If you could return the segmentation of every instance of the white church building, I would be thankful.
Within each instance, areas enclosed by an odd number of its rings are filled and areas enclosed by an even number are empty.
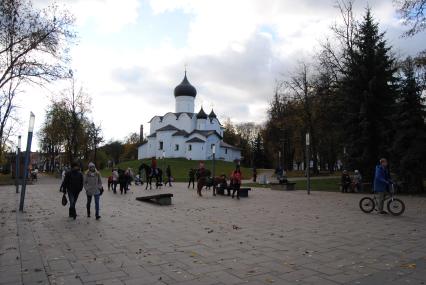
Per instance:
[[[211,160],[214,148],[216,159],[228,161],[241,160],[241,153],[240,149],[223,141],[223,132],[224,128],[220,123],[216,115],[213,110],[207,115],[201,106],[199,113],[194,113],[194,103],[197,92],[194,86],[189,83],[185,72],[184,80],[174,89],[175,105],[175,112],[169,112],[162,116],[155,116],[149,121],[150,129],[147,141],[142,144],[138,147],[138,159],[167,157],[168,158],[185,158],[189,160]]]

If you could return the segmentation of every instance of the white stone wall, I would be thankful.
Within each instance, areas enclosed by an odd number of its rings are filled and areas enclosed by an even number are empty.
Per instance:
[[[208,120],[204,119],[197,119],[197,129],[200,130],[206,130],[206,121]]]
[[[184,156],[188,159],[193,160],[204,160],[206,159],[206,155],[205,144],[203,143],[187,143],[186,151],[186,155]],[[189,151],[188,148],[189,145],[192,145],[192,151]]]
[[[196,113],[192,118],[187,114],[182,114],[177,118],[174,113],[166,113],[161,120],[159,116],[152,118],[150,125],[150,134],[158,133],[156,137],[148,138],[148,143],[139,147],[138,154],[139,159],[154,157],[161,158],[164,150],[166,157],[176,158],[181,157],[194,160],[207,160],[212,158],[211,144],[216,144],[216,158],[228,161],[232,161],[236,159],[240,159],[240,151],[229,148],[226,152],[225,149],[220,147],[220,141],[219,137],[212,135],[207,138],[199,134],[193,134],[189,137],[175,136],[171,136],[177,131],[163,131],[157,132],[157,130],[165,126],[170,125],[190,133],[196,129],[201,130],[214,130],[223,136],[223,129],[216,118],[210,120],[210,118],[200,120],[196,119]],[[192,151],[188,151],[188,143],[185,142],[195,137],[207,142],[203,143],[191,143],[192,147]],[[185,103],[188,96],[181,96],[177,98],[177,102]],[[159,150],[159,142],[163,140],[163,150]],[[179,144],[179,150],[176,150],[176,144]]]
[[[177,96],[179,97],[175,97],[175,111],[176,113],[185,112],[194,113],[194,100],[195,98],[191,96]]]

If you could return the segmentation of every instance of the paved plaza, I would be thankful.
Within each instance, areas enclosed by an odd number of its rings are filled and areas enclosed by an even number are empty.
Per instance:
[[[85,215],[85,195],[80,196],[77,210],[79,215],[75,221],[68,218],[68,209],[60,205],[59,180],[42,177],[37,184],[28,186],[25,213],[16,212],[18,197],[13,186],[0,187],[0,284],[210,284],[426,284],[426,198],[402,197],[408,209],[401,218],[362,213],[357,205],[361,195],[320,192],[314,192],[309,196],[303,191],[285,192],[254,188],[249,197],[239,201],[224,197],[212,197],[209,191],[200,199],[195,192],[178,183],[172,188],[146,191],[140,186],[133,186],[131,193],[119,196],[106,191],[102,197],[101,211],[102,219],[98,221]],[[174,193],[173,206],[161,206],[135,201],[136,196],[167,192]]]

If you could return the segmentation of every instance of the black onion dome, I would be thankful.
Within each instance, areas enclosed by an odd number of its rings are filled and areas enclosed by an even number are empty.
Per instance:
[[[187,96],[196,97],[197,93],[197,92],[194,86],[191,85],[188,80],[186,75],[186,71],[185,70],[185,75],[183,80],[179,85],[175,87],[174,92],[174,96],[176,97],[183,96]]]
[[[209,115],[209,118],[214,119],[212,118],[217,118],[216,114],[214,113],[213,108]]]
[[[196,118],[199,119],[207,119],[208,117],[206,113],[204,111],[202,107],[201,108],[199,112],[198,111]]]

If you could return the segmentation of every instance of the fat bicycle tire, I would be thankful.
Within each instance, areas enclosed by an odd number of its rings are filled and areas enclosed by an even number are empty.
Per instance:
[[[360,200],[359,205],[360,209],[365,213],[371,213],[375,208],[375,203],[373,199],[369,197],[365,197]]]
[[[394,199],[390,199],[387,203],[387,208],[390,213],[395,216],[398,216],[404,213],[405,209],[405,205],[403,201],[397,198],[392,198]]]

